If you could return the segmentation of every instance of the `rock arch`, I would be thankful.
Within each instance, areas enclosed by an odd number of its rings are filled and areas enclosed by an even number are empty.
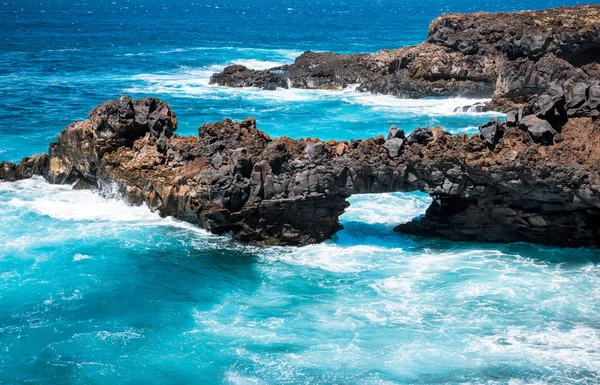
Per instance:
[[[72,183],[79,188],[95,188],[104,180],[116,183],[125,197],[133,204],[145,204],[163,214],[196,224],[216,234],[230,233],[241,241],[261,244],[298,245],[319,242],[330,237],[341,228],[338,219],[348,205],[347,199],[351,194],[423,191],[433,196],[433,203],[422,220],[400,225],[397,231],[460,240],[504,242],[524,241],[569,246],[596,245],[600,242],[600,173],[600,124],[591,117],[571,117],[549,144],[531,132],[524,117],[505,123],[494,121],[481,127],[482,135],[451,135],[440,129],[417,129],[408,136],[393,126],[386,137],[339,142],[310,139],[271,138],[256,128],[256,120],[249,118],[241,122],[226,121],[200,126],[198,136],[183,137],[173,134],[178,120],[166,104],[156,99],[132,100],[126,96],[103,104],[90,112],[89,119],[67,127],[50,146],[49,153],[23,159],[20,164],[0,163],[0,180],[16,180],[42,174],[51,183]]]

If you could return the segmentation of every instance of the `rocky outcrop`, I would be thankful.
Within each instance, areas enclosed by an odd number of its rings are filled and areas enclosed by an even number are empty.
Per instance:
[[[564,246],[599,246],[600,238],[600,104],[599,4],[510,14],[444,15],[432,22],[427,41],[421,45],[367,55],[346,55],[306,52],[291,65],[260,72],[234,65],[213,76],[212,83],[236,87],[291,87],[332,89],[359,83],[359,90],[411,97],[464,95],[493,96],[491,105],[464,106],[469,112],[492,108],[509,111],[505,120],[494,119],[480,127],[480,135],[450,135],[441,128],[418,128],[408,135],[393,125],[386,137],[337,142],[312,139],[273,138],[258,130],[254,119],[203,124],[196,136],[182,137],[174,134],[178,122],[166,103],[154,98],[132,100],[127,96],[103,103],[90,113],[88,119],[68,126],[50,146],[48,153],[25,158],[18,164],[0,162],[0,180],[9,181],[41,175],[51,183],[72,184],[77,188],[95,188],[113,182],[131,204],[146,204],[158,212],[198,225],[216,234],[229,233],[240,241],[273,245],[303,245],[328,239],[341,228],[338,220],[351,194],[421,191],[431,194],[434,202],[423,217],[397,227],[397,231],[418,235],[443,237],[456,240],[504,242],[524,241]]]
[[[599,218],[598,173],[600,126],[598,122],[589,117],[571,119],[562,128],[559,141],[547,146],[530,132],[519,128],[500,125],[501,138],[493,148],[489,140],[483,135],[482,148],[472,152],[476,147],[435,149],[436,143],[424,150],[435,153],[438,157],[444,152],[453,151],[452,156],[465,157],[463,168],[455,172],[468,180],[466,189],[463,181],[447,178],[445,191],[433,192],[434,201],[423,217],[397,227],[397,231],[415,235],[438,236],[455,240],[505,242],[523,241],[565,246],[598,245],[600,233],[595,224]],[[470,139],[468,146],[476,146],[477,141]]]
[[[579,81],[597,77],[600,57],[600,4],[511,13],[483,13],[442,15],[431,23],[426,41],[420,45],[380,51],[374,54],[341,55],[330,53],[304,52],[293,64],[260,71],[253,70],[237,65],[228,67],[211,78],[211,83],[230,87],[293,88],[337,89],[356,83],[358,91],[395,95],[399,97],[454,96],[494,97],[488,108],[507,111],[527,104],[529,96],[546,93],[554,83],[566,90]]]
[[[0,180],[5,181],[12,181],[31,178],[32,176],[37,175],[46,176],[49,164],[49,157],[45,154],[40,154],[30,157],[24,157],[18,165],[10,162],[0,162]]]
[[[23,159],[19,165],[0,163],[0,178],[7,181],[42,175],[52,183],[67,183],[79,188],[93,188],[108,182],[116,184],[125,198],[133,204],[145,204],[157,211],[200,226],[216,234],[231,233],[234,238],[245,242],[274,245],[298,245],[319,242],[330,237],[341,228],[338,219],[348,205],[347,198],[354,194],[421,190],[430,194],[435,200],[423,218],[399,226],[397,230],[412,234],[444,237],[457,240],[506,242],[521,241],[572,246],[600,244],[600,230],[596,225],[600,219],[600,122],[585,104],[593,103],[592,92],[579,91],[545,100],[542,109],[538,97],[523,109],[512,112],[506,122],[494,120],[481,127],[481,135],[451,135],[438,128],[418,128],[407,136],[395,126],[387,135],[363,140],[323,142],[317,139],[271,138],[256,128],[256,120],[249,118],[239,123],[229,120],[201,125],[197,136],[182,137],[174,134],[177,122],[173,113],[164,102],[153,99],[132,100],[127,96],[104,103],[90,113],[88,120],[68,126],[50,146],[49,154]],[[548,121],[546,116],[550,110],[567,118]]]

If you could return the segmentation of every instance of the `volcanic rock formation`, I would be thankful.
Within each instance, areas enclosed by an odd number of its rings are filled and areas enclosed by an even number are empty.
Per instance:
[[[330,237],[341,228],[337,219],[348,205],[346,198],[353,194],[422,190],[435,198],[423,219],[399,226],[398,230],[412,234],[440,236],[458,240],[507,242],[526,241],[559,245],[595,245],[599,243],[600,197],[600,122],[580,108],[572,109],[580,115],[570,116],[563,110],[569,103],[562,100],[556,103],[568,117],[558,134],[548,121],[528,112],[531,108],[519,111],[507,124],[495,120],[482,126],[482,135],[450,135],[441,129],[418,129],[406,137],[401,130],[393,126],[386,139],[382,136],[363,140],[323,142],[317,139],[295,140],[285,137],[273,139],[257,129],[255,119],[249,118],[241,122],[226,121],[200,126],[198,136],[182,137],[174,134],[177,122],[174,114],[164,102],[150,98],[133,101],[126,96],[107,102],[90,112],[88,120],[74,123],[65,129],[50,146],[49,153],[26,158],[17,164],[0,163],[0,179],[10,181],[42,174],[50,183],[68,183],[80,188],[95,187],[107,182],[116,183],[125,198],[133,204],[145,204],[163,214],[196,224],[216,234],[230,233],[241,241],[265,244],[305,244],[319,242]],[[540,134],[548,125],[551,132],[546,136]]]
[[[408,135],[393,125],[386,137],[337,142],[314,139],[272,138],[257,129],[255,119],[206,123],[199,128],[198,136],[181,137],[175,134],[177,119],[165,102],[152,98],[133,100],[126,96],[102,104],[89,113],[88,120],[76,122],[65,129],[45,154],[24,158],[18,165],[0,162],[0,180],[11,181],[41,175],[51,183],[73,184],[77,188],[94,188],[114,182],[127,200],[200,226],[216,234],[231,233],[236,240],[261,244],[298,245],[319,242],[330,237],[341,228],[338,219],[348,205],[349,195],[366,193],[424,191],[434,198],[424,217],[397,227],[400,232],[459,240],[505,242],[524,241],[564,246],[596,246],[600,244],[600,69],[598,5],[509,14],[444,15],[432,23],[426,44],[368,55],[303,54],[293,65],[266,71],[252,71],[236,65],[213,77],[213,82],[234,86],[336,88],[359,82],[361,89],[403,96],[449,95],[494,95],[493,105],[509,111],[504,122],[496,118],[480,127],[480,135],[451,135],[438,128],[418,128]]]
[[[511,13],[444,14],[432,22],[425,42],[415,46],[380,51],[374,54],[343,54],[306,52],[297,58],[293,64],[257,71],[238,65],[231,66],[212,76],[211,83],[229,87],[293,88],[340,89],[356,83],[359,91],[415,98],[441,96],[493,97],[493,103],[487,108],[508,111],[526,104],[530,96],[544,94],[556,85],[565,90],[571,90],[576,83],[598,77],[600,48],[600,4]]]

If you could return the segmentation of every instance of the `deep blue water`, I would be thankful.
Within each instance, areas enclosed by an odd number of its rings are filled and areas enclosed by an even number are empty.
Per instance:
[[[507,245],[447,242],[393,234],[391,228],[424,212],[430,199],[419,193],[354,196],[343,219],[344,228],[332,242],[300,248],[248,247],[124,203],[34,179],[0,186],[0,384],[446,384],[600,384],[600,259],[597,251],[589,249],[559,249],[526,244]],[[133,1],[0,1],[0,159],[14,160],[44,150],[61,129],[104,100],[128,93],[135,97],[154,95],[166,99],[179,116],[181,134],[194,134],[202,122],[255,116],[261,129],[274,136],[347,139],[384,134],[392,123],[409,131],[419,126],[440,125],[452,132],[473,132],[494,114],[455,114],[452,109],[471,100],[407,100],[348,92],[234,90],[208,86],[208,76],[233,62],[263,68],[290,62],[305,49],[364,53],[418,43],[425,38],[429,21],[444,12],[516,10],[575,4],[568,1],[412,1],[234,0]]]

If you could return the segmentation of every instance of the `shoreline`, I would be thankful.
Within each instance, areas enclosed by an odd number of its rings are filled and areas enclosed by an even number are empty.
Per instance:
[[[387,136],[357,140],[325,142],[312,138],[294,140],[283,136],[275,140],[259,130],[253,117],[240,122],[229,120],[201,125],[197,136],[176,136],[177,119],[165,101],[152,98],[133,100],[128,96],[103,103],[89,113],[89,120],[72,123],[51,145],[48,153],[25,158],[18,164],[0,163],[0,180],[16,180],[41,175],[54,184],[74,184],[75,188],[95,188],[102,180],[118,183],[121,193],[133,204],[145,204],[162,214],[193,223],[215,234],[229,233],[242,242],[269,245],[300,245],[322,242],[341,229],[338,219],[348,205],[347,198],[352,194],[421,191],[430,194],[434,201],[421,220],[400,225],[395,230],[416,235],[491,242],[531,242],[562,246],[594,246],[600,244],[600,232],[594,225],[600,218],[600,142],[597,138],[600,127],[600,69],[595,61],[576,67],[571,62],[578,47],[587,47],[591,56],[600,44],[600,27],[587,27],[589,14],[600,11],[600,4],[519,13],[512,27],[521,32],[520,39],[492,35],[501,25],[488,24],[493,14],[443,15],[432,22],[427,43],[397,52],[415,54],[408,63],[391,56],[373,68],[392,71],[370,82],[384,81],[394,85],[418,84],[426,94],[442,84],[449,91],[480,86],[462,70],[480,72],[484,83],[508,70],[513,85],[497,79],[491,105],[520,106],[509,111],[504,122],[495,118],[479,127],[480,135],[451,135],[439,127],[416,128],[409,136],[393,125]],[[348,79],[374,65],[369,56],[307,53],[286,69],[288,75],[297,71],[306,88],[330,89],[342,85]],[[247,86],[248,79],[267,89],[284,78],[267,70],[258,72],[235,66],[226,68],[221,79],[244,80],[231,86]],[[390,74],[405,81],[409,70],[441,70],[431,63],[451,54],[449,79],[423,77],[417,82],[393,83]],[[541,28],[534,17],[546,17],[559,41],[576,40],[561,50],[546,43],[540,52],[531,49]],[[463,43],[471,36],[480,38],[466,47]],[[485,106],[460,106],[482,111]],[[313,82],[315,73],[323,75],[317,83]],[[534,80],[536,88],[523,87]],[[325,64],[309,63],[326,58]],[[585,23],[584,30],[573,27]],[[485,68],[483,62],[496,63]]]

